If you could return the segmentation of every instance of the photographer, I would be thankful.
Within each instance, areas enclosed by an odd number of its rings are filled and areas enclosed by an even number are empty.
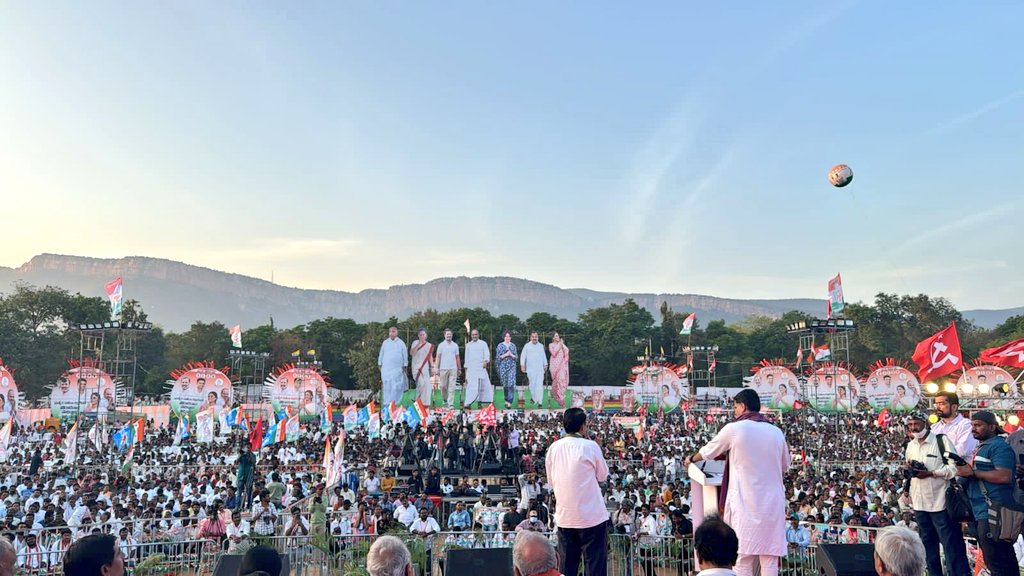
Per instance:
[[[905,485],[909,484],[909,492],[920,533],[926,551],[928,576],[943,576],[940,554],[940,542],[945,554],[946,562],[950,569],[950,576],[966,576],[970,574],[962,532],[959,524],[954,523],[946,511],[946,485],[956,474],[956,466],[944,454],[956,455],[955,446],[944,437],[932,433],[924,413],[916,412],[909,417],[907,427],[912,436],[905,449],[905,462],[903,470]]]

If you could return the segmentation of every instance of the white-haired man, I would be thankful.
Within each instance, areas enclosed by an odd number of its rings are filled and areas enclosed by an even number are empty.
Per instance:
[[[377,538],[371,546],[367,554],[366,569],[370,576],[414,576],[411,554],[405,544],[395,536],[385,535]]]
[[[920,576],[925,570],[925,549],[920,537],[910,528],[894,526],[882,529],[876,538],[874,549],[874,565],[878,576]]]
[[[525,530],[518,533],[513,546],[513,560],[514,576],[561,576],[558,569],[559,561],[555,547],[549,538],[536,531]]]

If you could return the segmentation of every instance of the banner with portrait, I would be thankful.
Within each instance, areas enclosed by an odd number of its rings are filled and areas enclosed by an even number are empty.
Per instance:
[[[683,384],[673,367],[657,365],[636,367],[633,371],[632,389],[635,401],[654,410],[660,409],[667,412],[677,408],[686,396]],[[624,398],[623,409],[626,410]]]
[[[966,369],[959,378],[957,383],[958,389],[963,390],[966,383],[974,387],[973,392],[984,395],[1002,392],[1002,385],[1008,385],[1006,392],[1012,395],[1019,395],[1016,387],[1012,386],[1014,378],[1006,369],[993,365],[977,365]]]
[[[860,397],[860,389],[859,382],[849,370],[841,366],[830,364],[825,364],[815,370],[806,384],[807,393],[816,409],[825,412],[854,412]]]
[[[206,411],[212,407],[215,416],[225,409],[230,409],[234,403],[234,392],[230,378],[221,370],[208,366],[198,367],[194,366],[185,370],[175,371],[172,375],[170,398],[170,405],[174,415],[193,417],[198,413]]]
[[[748,386],[757,393],[761,401],[762,406],[785,411],[791,410],[798,406],[800,390],[797,376],[787,367],[780,365],[765,365],[758,369],[753,378],[748,382]]]
[[[106,372],[96,367],[83,366],[72,368],[65,372],[52,387],[49,398],[52,417],[66,421],[76,419],[80,413],[87,416],[103,417],[115,410],[116,404],[115,396],[116,392],[115,384]]]
[[[5,423],[9,420],[16,417],[19,406],[19,392],[17,384],[11,371],[0,361],[0,424]]]
[[[317,370],[307,367],[291,367],[268,377],[265,389],[265,398],[269,400],[275,413],[287,408],[298,412],[301,420],[307,420],[319,417],[329,399],[326,382],[321,374]]]
[[[862,394],[872,409],[879,410],[888,408],[892,411],[911,411],[916,407],[921,398],[921,388],[916,376],[907,368],[896,365],[879,366],[870,373],[863,385]]]

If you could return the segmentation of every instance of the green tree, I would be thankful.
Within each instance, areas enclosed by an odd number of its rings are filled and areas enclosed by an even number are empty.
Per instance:
[[[351,366],[345,361],[344,353],[359,343],[365,333],[365,326],[361,325],[350,319],[340,319],[330,317],[320,320],[316,320],[306,325],[306,331],[310,346],[316,349],[333,386],[344,389],[356,388],[356,378]]]
[[[354,378],[356,388],[373,390],[379,393],[381,384],[379,367],[377,361],[381,343],[387,336],[387,329],[384,323],[376,322],[370,322],[365,325],[365,330],[363,335],[356,344],[343,353],[343,358],[350,368]]]
[[[206,323],[202,322],[194,322],[188,331],[180,334],[169,334],[166,338],[166,357],[167,365],[173,368],[179,367],[189,362],[200,361],[213,361],[218,367],[227,364],[227,353],[230,346],[230,338],[227,327],[219,322]]]
[[[606,307],[590,309],[579,316],[578,333],[575,340],[566,337],[566,344],[570,349],[570,356],[581,371],[576,374],[584,381],[575,384],[594,385],[622,385],[625,381],[637,355],[637,341],[645,341],[654,334],[654,320],[650,313],[630,298],[622,304],[612,304]]]

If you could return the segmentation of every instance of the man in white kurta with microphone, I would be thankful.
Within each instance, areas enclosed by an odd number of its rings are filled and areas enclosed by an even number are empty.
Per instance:
[[[734,569],[738,576],[752,576],[756,564],[760,565],[760,576],[777,576],[779,571],[779,559],[787,553],[785,510],[786,506],[783,477],[791,462],[789,448],[780,429],[767,421],[760,413],[760,401],[757,393],[750,388],[740,391],[734,398],[735,421],[725,425],[711,441],[687,460],[686,465],[706,459],[711,460],[727,455],[725,474],[719,504],[723,520],[736,531],[739,539],[739,557]]]

